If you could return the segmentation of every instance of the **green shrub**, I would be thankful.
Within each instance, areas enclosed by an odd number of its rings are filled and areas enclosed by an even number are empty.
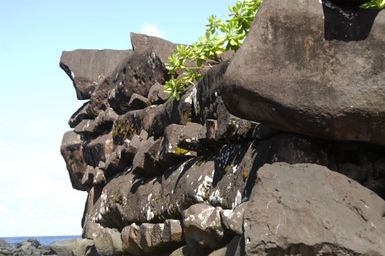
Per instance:
[[[199,38],[199,40],[190,46],[179,45],[173,55],[170,56],[166,66],[171,77],[166,83],[165,88],[165,92],[169,93],[170,97],[175,100],[179,100],[181,94],[186,86],[195,84],[202,76],[201,72],[202,65],[212,65],[220,62],[219,56],[224,52],[228,50],[232,50],[236,51],[241,45],[249,30],[252,22],[258,9],[263,0],[238,0],[235,5],[228,8],[230,12],[225,20],[219,19],[213,15],[209,17],[205,35]]]
[[[364,9],[381,9],[385,8],[385,0],[372,0],[368,2],[361,5],[360,7]]]

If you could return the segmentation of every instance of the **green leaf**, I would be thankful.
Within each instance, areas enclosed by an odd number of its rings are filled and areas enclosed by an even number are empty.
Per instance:
[[[226,20],[219,19],[214,15],[210,15],[204,36],[201,36],[198,41],[192,44],[192,46],[178,45],[173,54],[169,58],[166,67],[171,77],[166,83],[163,90],[168,93],[170,98],[178,101],[186,86],[196,83],[203,76],[200,72],[200,67],[205,63],[210,60],[215,62],[219,61],[218,56],[227,50],[237,50],[244,40],[258,9],[263,0],[237,0],[233,6],[229,6],[229,13]],[[195,61],[196,67],[188,67],[187,64],[194,63]],[[384,0],[372,0],[375,1],[381,1],[380,5],[385,5]],[[176,79],[177,73],[179,75]]]

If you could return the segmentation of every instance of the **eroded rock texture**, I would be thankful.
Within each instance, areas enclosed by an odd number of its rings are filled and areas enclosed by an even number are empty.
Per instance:
[[[384,85],[385,75],[385,54],[383,50],[385,42],[385,13],[374,10],[353,10],[336,5],[329,1],[265,0],[257,16],[245,42],[232,61],[226,75],[223,95],[230,112],[241,117],[272,125],[277,129],[329,139],[367,142],[385,145],[385,134],[383,130],[385,123],[385,89]]]
[[[353,1],[343,1],[348,10],[329,2],[289,0],[265,0],[254,22],[244,46],[236,54],[228,53],[222,62],[209,68],[198,83],[185,89],[179,101],[168,100],[162,88],[168,77],[164,64],[176,45],[164,40],[137,34],[131,34],[133,47],[122,60],[109,64],[110,74],[90,92],[89,99],[71,118],[69,124],[75,130],[65,133],[61,148],[73,187],[88,192],[82,223],[84,240],[77,242],[74,255],[325,255],[385,255],[385,201],[385,140],[383,111],[385,104],[382,93],[384,85],[384,43],[382,31],[384,15],[378,14],[366,38],[355,41],[325,39],[330,20],[322,20],[324,10],[331,8],[335,14],[354,14]],[[76,52],[65,52],[69,59],[84,58]],[[338,32],[351,34],[356,30]]]

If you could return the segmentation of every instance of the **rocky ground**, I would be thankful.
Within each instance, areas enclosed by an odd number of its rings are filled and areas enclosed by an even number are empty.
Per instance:
[[[83,239],[74,242],[71,253],[76,256],[91,255],[319,255],[385,255],[385,93],[385,36],[385,18],[384,13],[354,10],[352,1],[344,0],[344,6],[336,5],[334,1],[294,0],[265,0],[256,17],[246,41],[239,51],[223,55],[221,63],[206,69],[204,77],[194,86],[186,88],[178,102],[168,99],[162,88],[169,75],[163,65],[177,45],[158,38],[137,34],[131,36],[133,50],[125,51],[101,50],[79,50],[63,53],[60,64],[73,82],[78,98],[87,101],[68,121],[72,130],[64,134],[61,150],[74,189],[87,191],[88,196],[82,221]]]
[[[41,245],[39,241],[35,240],[28,240],[12,246],[7,243],[3,240],[0,240],[0,256],[39,256],[43,255],[62,256],[71,256],[76,240],[72,240],[64,241],[57,242],[49,246]]]

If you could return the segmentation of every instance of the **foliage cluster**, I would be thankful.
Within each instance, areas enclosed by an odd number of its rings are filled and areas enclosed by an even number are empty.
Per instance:
[[[230,12],[225,19],[219,19],[213,15],[209,17],[205,35],[199,38],[199,40],[190,46],[182,45],[178,45],[173,55],[170,56],[166,65],[171,77],[166,83],[165,88],[165,92],[169,93],[170,97],[175,100],[179,100],[181,94],[186,86],[196,83],[202,76],[201,72],[202,65],[210,63],[217,63],[220,61],[219,56],[224,52],[228,50],[232,50],[236,51],[242,43],[249,29],[257,11],[263,0],[238,0],[235,5],[228,8]]]
[[[385,0],[372,0],[370,1],[365,3],[360,6],[361,8],[368,9],[381,9],[385,8]]]

